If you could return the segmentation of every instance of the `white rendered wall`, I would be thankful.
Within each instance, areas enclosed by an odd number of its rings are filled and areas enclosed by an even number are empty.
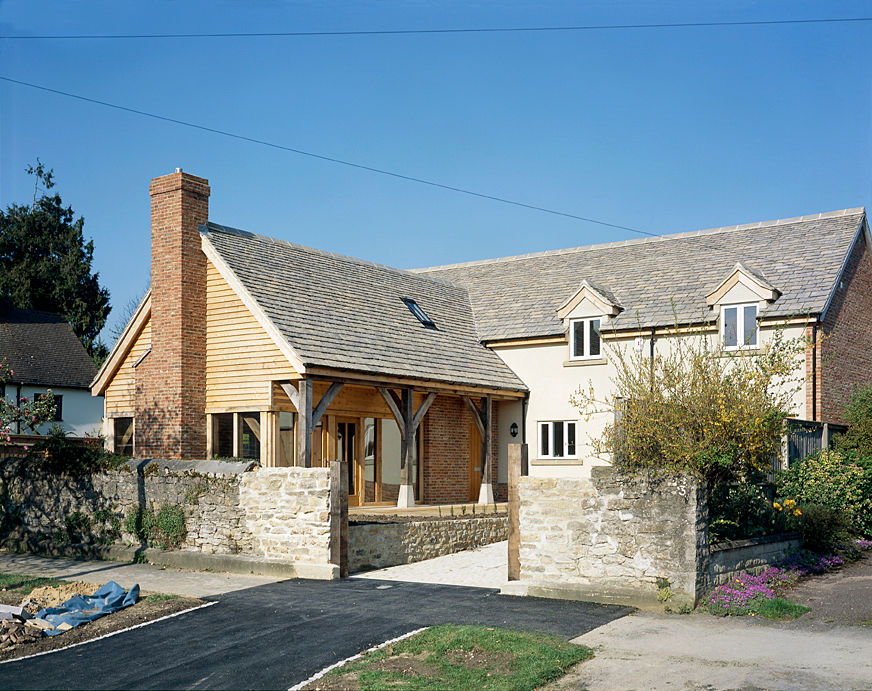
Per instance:
[[[96,435],[102,431],[104,400],[103,396],[92,396],[89,390],[73,389],[58,387],[50,387],[53,393],[62,397],[62,411],[63,421],[56,423],[52,422],[42,425],[39,429],[39,434],[47,434],[55,423],[62,426],[66,432],[72,436],[81,437],[87,434]],[[48,387],[21,386],[21,396],[33,400],[36,395],[45,393]],[[8,400],[14,401],[17,387],[7,386],[6,395]],[[21,433],[25,434],[29,432],[26,428],[22,427]]]
[[[497,347],[493,349],[530,389],[526,421],[526,441],[529,450],[530,474],[534,476],[565,477],[589,477],[591,466],[608,464],[607,459],[595,457],[590,442],[601,435],[604,428],[613,418],[612,412],[598,413],[586,422],[581,418],[577,409],[570,405],[570,396],[580,387],[587,389],[592,383],[597,399],[602,399],[612,394],[615,371],[613,348],[635,349],[637,344],[636,338],[621,338],[602,343],[604,359],[591,361],[570,361],[568,343],[530,346]],[[577,420],[578,460],[539,459],[538,422],[559,420]],[[507,444],[522,440],[508,438],[507,431],[517,412],[502,403],[498,408],[500,440],[500,468],[506,467]],[[801,378],[802,388],[793,395],[792,417],[805,418],[805,352],[797,355],[797,376]],[[674,347],[676,336],[658,335],[655,340],[655,353],[666,354]],[[782,328],[786,339],[803,338],[806,329],[801,325]],[[775,329],[763,326],[760,331],[760,343],[764,344],[771,340]],[[646,358],[650,352],[650,336],[638,339],[638,344]],[[714,344],[719,335],[713,330],[705,336]]]

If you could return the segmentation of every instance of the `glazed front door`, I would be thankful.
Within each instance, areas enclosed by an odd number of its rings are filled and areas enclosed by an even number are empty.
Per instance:
[[[359,437],[358,420],[338,420],[337,425],[337,460],[345,462],[348,475],[348,492],[349,506],[359,506],[362,502],[362,482],[360,476],[359,461],[360,457],[358,449]]]

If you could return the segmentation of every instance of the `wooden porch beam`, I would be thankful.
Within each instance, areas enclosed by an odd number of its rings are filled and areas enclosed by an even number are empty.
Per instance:
[[[426,414],[434,401],[436,397],[436,393],[431,392],[426,397],[414,415],[412,422],[413,430],[417,430],[423,418]]]
[[[319,423],[323,415],[330,403],[331,403],[342,388],[344,384],[336,382],[331,384],[318,403],[313,412],[312,417],[312,428],[316,427]]]
[[[312,424],[312,406],[313,384],[312,379],[302,379],[299,383],[297,400],[295,404],[298,413],[297,418],[297,447],[296,466],[312,467],[312,434],[314,426]]]
[[[399,401],[397,396],[393,391],[383,387],[376,387],[386,402],[392,413],[399,428],[402,439],[405,439],[406,427],[406,423],[403,414],[400,409],[401,402]]]
[[[472,414],[474,422],[479,432],[482,436],[483,440],[486,433],[485,425],[482,419],[483,415],[482,416],[483,411],[479,409],[469,396],[463,396],[462,398]]]
[[[300,408],[298,391],[295,385],[291,382],[279,382],[281,388],[291,401],[295,408],[299,411]]]

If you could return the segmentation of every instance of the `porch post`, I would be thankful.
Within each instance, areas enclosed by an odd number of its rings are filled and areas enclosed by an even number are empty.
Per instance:
[[[481,504],[494,504],[494,498],[492,472],[493,459],[491,434],[492,426],[492,400],[489,395],[483,398],[481,410],[482,425],[484,429],[481,452],[482,458],[482,478],[478,503]]]
[[[298,417],[297,452],[296,465],[304,467],[312,467],[312,418],[313,412],[312,407],[313,383],[311,379],[301,379],[298,386]]]
[[[416,430],[413,424],[413,398],[411,389],[404,388],[401,395],[401,414],[403,419],[404,433],[401,439],[400,483],[397,507],[402,508],[414,506],[415,502],[414,488],[410,482],[410,470],[411,454],[415,448]]]

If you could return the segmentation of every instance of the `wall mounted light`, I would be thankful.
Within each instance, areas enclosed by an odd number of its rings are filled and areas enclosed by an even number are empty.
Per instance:
[[[517,436],[519,431],[518,424],[514,422],[513,422],[510,427],[510,433],[513,438]]]

